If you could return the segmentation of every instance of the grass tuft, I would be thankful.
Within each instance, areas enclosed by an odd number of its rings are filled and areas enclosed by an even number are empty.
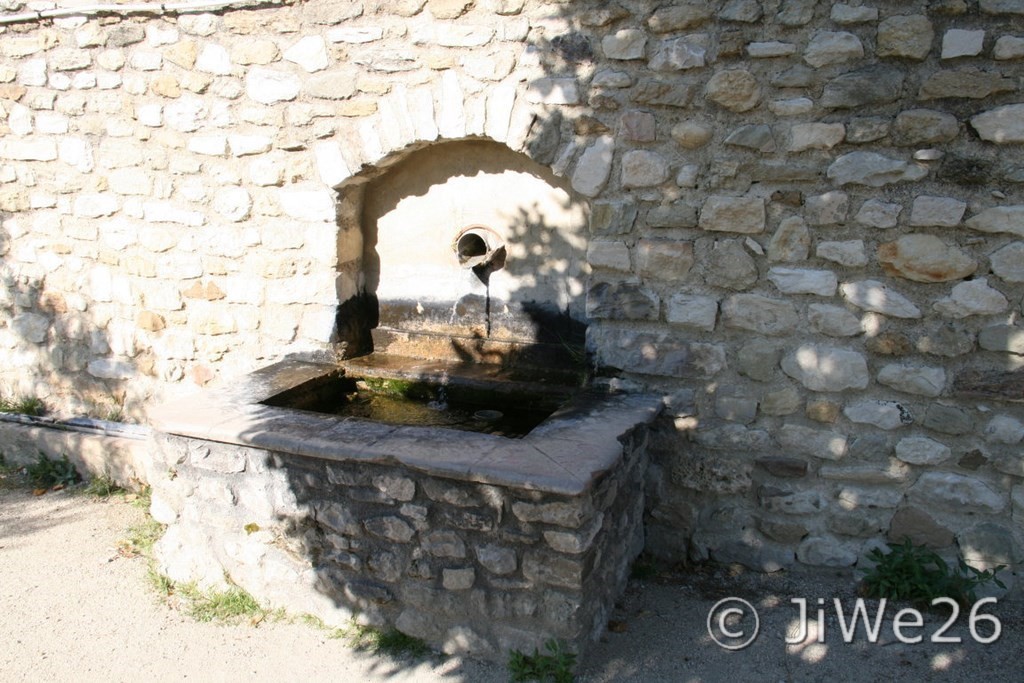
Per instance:
[[[343,637],[358,649],[366,650],[374,654],[398,658],[404,657],[421,658],[429,654],[431,650],[423,640],[408,635],[394,628],[384,629],[354,624],[348,628],[336,630],[331,637]]]
[[[13,399],[9,399],[0,397],[0,412],[21,414],[31,416],[39,416],[45,413],[45,405],[40,399],[33,397],[24,397]]]
[[[89,495],[101,498],[106,498],[118,494],[125,493],[125,490],[114,482],[113,479],[106,475],[99,475],[90,480],[84,489],[84,492]]]
[[[62,455],[60,460],[50,460],[41,451],[35,464],[26,466],[26,472],[32,485],[41,489],[57,488],[63,488],[79,481],[80,476],[74,466],[68,459],[66,454]]]

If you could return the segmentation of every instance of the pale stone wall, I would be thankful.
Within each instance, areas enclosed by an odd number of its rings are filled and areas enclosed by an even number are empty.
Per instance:
[[[0,28],[0,252],[3,256],[0,382],[5,393],[31,393],[72,412],[116,399],[138,418],[152,402],[261,366],[289,351],[325,347],[332,339],[336,306],[358,291],[359,232],[334,190],[362,168],[430,142],[478,136],[502,142],[561,174],[591,207],[589,343],[601,365],[622,369],[625,380],[666,392],[672,423],[663,426],[655,451],[649,548],[665,555],[736,559],[756,566],[851,565],[878,539],[904,533],[991,562],[1020,560],[1024,491],[1021,300],[1024,295],[1024,95],[1024,7],[1012,0],[833,3],[793,0],[693,2],[543,3],[530,0],[413,0],[390,3],[308,2],[284,8],[164,17],[69,19]]]

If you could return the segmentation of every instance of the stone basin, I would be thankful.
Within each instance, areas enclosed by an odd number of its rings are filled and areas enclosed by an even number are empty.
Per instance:
[[[172,579],[216,586],[229,579],[264,602],[338,624],[353,618],[365,623],[396,628],[444,651],[504,660],[511,649],[529,651],[556,637],[581,654],[604,630],[608,614],[625,585],[630,565],[643,547],[643,477],[647,462],[647,426],[661,410],[660,397],[587,391],[577,394],[521,439],[435,427],[402,426],[266,405],[268,399],[340,370],[337,365],[289,359],[251,374],[234,386],[165,404],[154,418],[153,514],[169,528],[155,550],[161,570]]]

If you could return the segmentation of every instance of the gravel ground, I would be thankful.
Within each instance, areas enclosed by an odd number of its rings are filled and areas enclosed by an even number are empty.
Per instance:
[[[396,660],[353,649],[347,641],[329,638],[327,632],[305,624],[268,619],[258,624],[224,625],[198,622],[161,599],[148,581],[146,560],[118,551],[128,529],[143,522],[144,513],[117,496],[106,500],[62,491],[34,497],[28,489],[0,480],[0,629],[6,646],[0,652],[1,681],[294,681],[506,681],[505,667],[462,658],[429,657],[420,661]],[[582,681],[788,681],[905,679],[919,681],[1020,681],[1020,659],[1024,651],[1024,610],[1020,601],[1003,601],[982,611],[996,615],[1002,624],[1002,637],[990,644],[975,643],[968,631],[964,613],[948,634],[961,637],[962,643],[927,643],[945,620],[926,614],[924,628],[906,629],[907,635],[923,634],[925,644],[903,644],[893,635],[892,617],[896,610],[889,606],[877,643],[870,643],[861,627],[853,643],[845,643],[830,599],[839,596],[850,608],[854,603],[853,583],[848,576],[806,578],[738,573],[725,569],[663,574],[631,585],[610,623],[610,629],[581,670]],[[749,647],[732,652],[715,645],[706,629],[709,610],[720,600],[729,597],[744,597],[760,614],[759,636]],[[798,614],[793,597],[806,597],[813,622],[818,598],[827,598],[824,643],[785,644]],[[751,626],[751,619],[725,624],[732,631]]]

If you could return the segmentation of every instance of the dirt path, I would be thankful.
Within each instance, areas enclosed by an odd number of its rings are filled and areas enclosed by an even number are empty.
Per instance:
[[[23,488],[0,488],[0,630],[5,645],[0,649],[0,681],[74,680],[79,681],[461,681],[486,683],[509,680],[505,667],[458,658],[397,661],[352,649],[347,642],[305,624],[276,621],[230,626],[198,622],[161,601],[149,584],[145,559],[125,557],[117,548],[129,528],[143,521],[143,512],[117,498],[107,500],[61,492],[35,497]],[[1024,610],[1020,600],[1002,601],[990,611],[1001,619],[1003,635],[991,645],[972,641],[964,614],[950,634],[962,637],[960,644],[903,644],[892,636],[890,607],[878,643],[867,642],[862,630],[853,643],[844,643],[834,612],[827,613],[825,643],[785,644],[797,616],[792,597],[808,597],[813,616],[816,598],[855,600],[849,578],[815,579],[730,573],[723,569],[668,581],[634,582],[613,618],[614,629],[595,647],[580,679],[591,682],[646,681],[792,681],[901,679],[923,681],[1019,681],[1024,642]],[[760,637],[748,648],[735,652],[716,647],[707,633],[707,613],[718,600],[731,596],[745,597],[760,612]],[[926,642],[939,628],[943,620],[929,616],[921,632]]]
[[[455,658],[417,663],[397,662],[351,649],[344,640],[330,639],[327,633],[301,623],[262,622],[259,626],[200,623],[161,602],[147,581],[145,560],[124,558],[116,547],[128,529],[144,520],[142,511],[126,503],[60,492],[37,497],[22,489],[0,490],[0,633],[5,634],[0,654],[0,679],[7,681],[168,681],[172,680],[229,681],[439,681],[443,680],[504,681],[507,677],[500,667]]]

